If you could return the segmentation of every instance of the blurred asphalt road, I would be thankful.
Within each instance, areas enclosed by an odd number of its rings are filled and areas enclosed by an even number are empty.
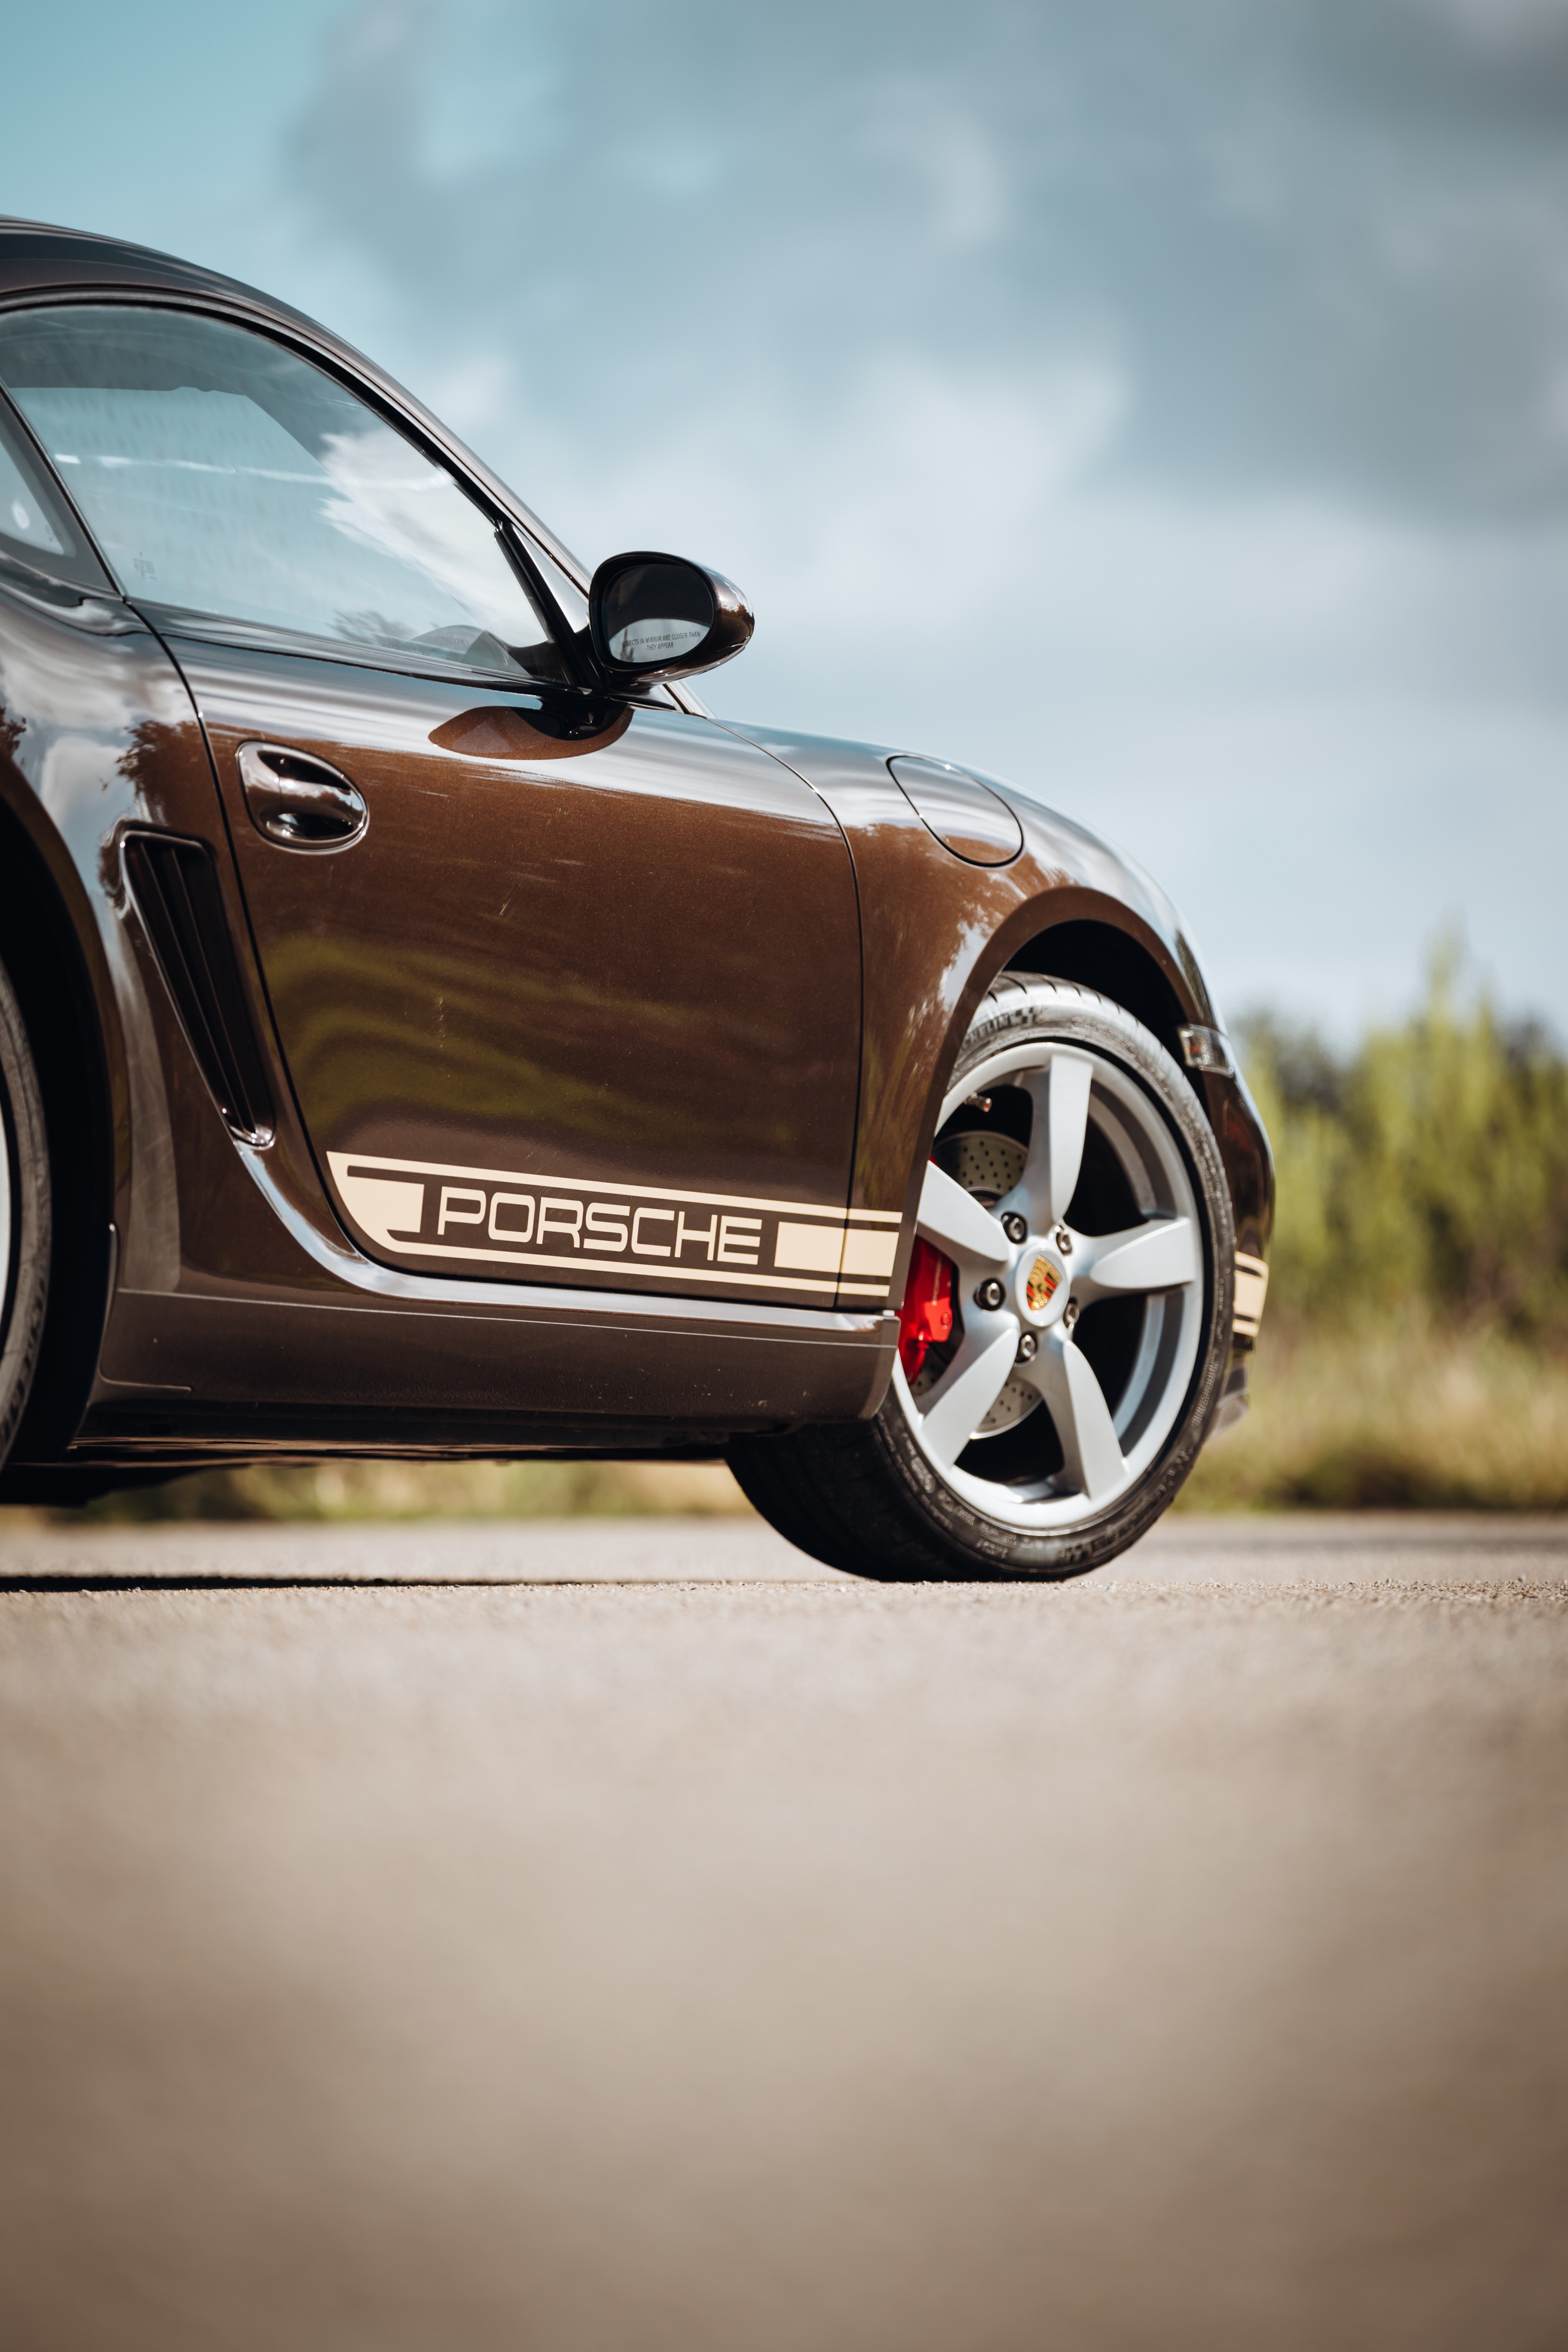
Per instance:
[[[1568,2338],[1568,1525],[1394,1520],[1172,1522],[1111,1573],[1068,1587],[880,1589],[822,1574],[748,1520],[388,1529],[186,1528],[6,1534],[0,1541],[0,2336],[6,2352],[1555,2352]]]

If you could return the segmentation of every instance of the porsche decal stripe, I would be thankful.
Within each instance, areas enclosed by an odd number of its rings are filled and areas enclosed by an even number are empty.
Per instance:
[[[466,1178],[482,1182],[600,1193],[628,1193],[632,1197],[774,1213],[788,1216],[832,1218],[841,1222],[896,1228],[902,1224],[902,1213],[845,1209],[838,1204],[819,1204],[635,1185],[605,1179],[578,1179],[552,1174],[528,1173],[453,1163],[424,1163],[378,1155],[329,1150],[327,1157],[336,1180],[343,1168],[395,1171],[425,1177]]]
[[[842,1257],[845,1236],[841,1223],[811,1224],[780,1221],[777,1230],[772,1260],[776,1265],[837,1276]]]
[[[1258,1335],[1267,1294],[1269,1268],[1265,1261],[1237,1250],[1234,1299],[1233,1328],[1243,1336],[1254,1338]]]
[[[869,1299],[885,1297],[898,1244],[900,1220],[895,1214],[717,1194],[330,1151],[326,1155],[334,1187],[352,1224],[377,1247],[401,1258],[416,1257],[637,1280]]]

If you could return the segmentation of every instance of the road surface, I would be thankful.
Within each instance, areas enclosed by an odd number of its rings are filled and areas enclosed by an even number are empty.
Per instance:
[[[1568,1528],[1562,1522],[1172,1521],[1111,1573],[1067,1587],[877,1589],[821,1572],[754,1522],[7,1532],[0,1545],[0,2339],[7,2352],[1555,2352],[1568,2338]]]

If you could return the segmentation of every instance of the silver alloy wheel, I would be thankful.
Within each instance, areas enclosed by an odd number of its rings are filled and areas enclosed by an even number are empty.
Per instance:
[[[967,1072],[944,1105],[939,1134],[967,1102],[1009,1086],[1023,1088],[1032,1102],[1030,1142],[1019,1168],[993,1152],[1011,1184],[988,1204],[932,1160],[926,1173],[917,1221],[919,1234],[955,1264],[961,1330],[948,1361],[912,1388],[900,1363],[893,1383],[921,1452],[946,1486],[971,1507],[1020,1532],[1064,1532],[1102,1513],[1129,1491],[1156,1459],[1182,1413],[1202,1343],[1205,1306],[1203,1229],[1195,1183],[1173,1132],[1153,1097],[1112,1058],[1080,1046],[1036,1041],[999,1049]],[[1091,1127],[1109,1149],[1142,1219],[1112,1234],[1093,1234],[1067,1226]],[[1082,1312],[1101,1301],[1142,1297],[1144,1316],[1130,1374],[1110,1398],[1074,1333]],[[1040,1404],[1053,1425],[1063,1464],[1035,1476],[986,1475],[986,1444]]]

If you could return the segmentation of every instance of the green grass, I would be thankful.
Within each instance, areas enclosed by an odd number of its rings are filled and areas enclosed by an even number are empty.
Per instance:
[[[1252,1408],[1244,1423],[1207,1448],[1177,1504],[1184,1510],[1392,1508],[1568,1511],[1568,1361],[1497,1328],[1453,1328],[1410,1307],[1396,1314],[1265,1329],[1254,1363]]]

